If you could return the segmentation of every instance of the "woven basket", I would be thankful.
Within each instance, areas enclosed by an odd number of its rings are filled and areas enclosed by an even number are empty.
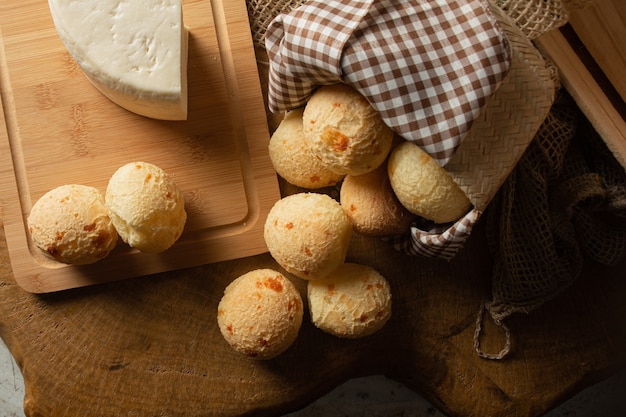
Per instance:
[[[295,8],[305,3],[306,0],[247,0],[247,7],[252,35],[255,46],[265,49],[264,41],[265,33],[268,26],[275,17],[282,13],[286,13]]]
[[[440,228],[433,231],[422,231],[414,227],[403,236],[390,238],[390,242],[397,249],[409,254],[451,259],[463,245],[465,239],[470,235],[472,226],[479,218],[519,160],[547,115],[554,100],[557,76],[554,68],[548,65],[526,35],[504,10],[493,4],[491,8],[507,38],[510,47],[511,67],[498,89],[487,101],[479,117],[475,119],[469,132],[446,167],[456,182],[468,196],[475,208],[463,219],[463,233],[450,237],[450,229]],[[287,12],[305,2],[305,0],[248,0],[248,10],[254,43],[257,48],[264,50],[264,37],[267,26],[278,14]]]
[[[531,41],[550,30],[561,26],[568,22],[570,12],[577,9],[581,9],[590,5],[596,0],[497,0],[497,6],[507,14]]]
[[[506,35],[510,46],[511,56],[511,66],[509,72],[496,92],[490,97],[478,118],[474,122],[470,131],[446,167],[457,183],[466,193],[476,209],[483,212],[532,140],[541,124],[545,119],[553,103],[556,89],[556,70],[546,64],[543,57],[507,14],[497,7],[491,7]]]

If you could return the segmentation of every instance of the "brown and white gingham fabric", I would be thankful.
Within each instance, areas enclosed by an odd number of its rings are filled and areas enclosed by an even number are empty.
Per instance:
[[[401,251],[410,255],[418,255],[437,258],[447,260],[451,260],[463,246],[470,235],[474,226],[477,222],[481,215],[480,211],[474,208],[460,219],[453,223],[443,225],[430,222],[417,223],[412,225],[406,235],[389,238],[387,239],[393,246],[396,250]]]
[[[508,44],[485,0],[312,0],[273,19],[266,32],[265,42],[270,62],[268,104],[272,112],[286,111],[304,105],[317,86],[344,82],[357,89],[381,115],[386,124],[402,137],[419,145],[443,166],[448,162],[489,96],[494,92],[509,68]]]

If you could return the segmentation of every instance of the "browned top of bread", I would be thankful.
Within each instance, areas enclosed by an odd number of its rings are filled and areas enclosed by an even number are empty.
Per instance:
[[[344,261],[352,233],[352,227],[340,204],[327,195],[316,193],[298,193],[286,197],[278,201],[272,208],[267,217],[264,228],[264,238],[270,253],[279,264],[289,272],[303,279],[317,279],[325,276],[334,268]]]
[[[98,189],[89,186],[74,184],[67,184],[52,189],[39,198],[32,208],[27,221],[29,233],[35,246],[41,250],[45,255],[57,261],[69,264],[88,264],[93,263],[107,256],[117,243],[118,235],[109,217],[107,208],[102,194]]]
[[[237,278],[228,285],[218,306],[217,320],[221,332],[226,341],[236,350],[254,359],[271,359],[284,351],[296,340],[303,318],[303,303],[300,294],[291,281],[279,272],[269,269],[257,269],[249,272]]]
[[[409,141],[399,144],[391,153],[388,163],[388,173],[391,185],[400,202],[411,212],[436,223],[445,223],[457,220],[468,212],[471,206],[470,200],[460,187],[456,184],[450,174],[429,155],[418,146]]]
[[[121,238],[131,246],[146,252],[161,252],[171,247],[181,235],[187,218],[183,194],[168,174],[160,168],[152,164],[144,162],[133,162],[120,167],[112,176],[109,181],[106,192],[106,203],[109,208],[111,218]]]
[[[385,160],[390,150],[393,138],[393,132],[385,125],[380,116],[360,93],[345,84],[338,84],[321,87],[311,96],[304,109],[303,120],[304,136],[308,146],[311,150],[329,169],[340,174],[348,174],[359,175],[373,170]]]

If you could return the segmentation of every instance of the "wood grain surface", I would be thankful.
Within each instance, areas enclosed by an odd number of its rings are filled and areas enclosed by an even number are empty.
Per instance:
[[[269,136],[245,1],[184,1],[183,8],[185,24],[190,28],[189,49],[189,118],[182,122],[159,121],[135,115],[110,102],[92,86],[66,50],[56,32],[45,0],[7,0],[0,3],[0,80],[5,121],[0,129],[0,204],[16,281],[30,292],[48,292],[258,254],[266,251],[261,232],[265,215],[280,196],[275,174],[267,150]],[[46,258],[32,245],[27,235],[25,221],[32,206],[41,195],[57,186],[74,183],[94,186],[104,192],[109,178],[118,167],[134,161],[147,161],[159,166],[171,175],[184,193],[188,218],[183,235],[173,247],[161,254],[144,254],[121,243],[110,256],[95,264],[81,267],[62,265]]]
[[[624,101],[618,106],[604,90],[585,63],[577,54],[574,48],[560,30],[553,30],[536,39],[537,47],[543,54],[554,62],[558,69],[561,82],[564,87],[574,99],[579,107],[620,163],[626,168],[626,115],[624,111]]]
[[[397,252],[381,241],[354,236],[348,260],[372,265],[390,280],[393,296],[393,316],[383,330],[373,336],[358,340],[342,340],[321,332],[311,324],[305,310],[305,321],[294,346],[272,361],[253,361],[235,352],[223,341],[216,324],[217,306],[224,287],[237,276],[259,266],[279,269],[268,254],[154,275],[38,296],[24,291],[16,283],[9,267],[5,238],[0,240],[0,332],[23,372],[26,387],[25,410],[28,416],[198,416],[278,415],[302,407],[351,377],[383,373],[416,390],[451,416],[538,416],[568,397],[614,371],[623,359],[626,312],[623,306],[626,284],[623,265],[610,269],[588,264],[584,274],[570,290],[530,315],[513,317],[508,323],[513,333],[513,351],[505,361],[484,361],[473,350],[474,324],[481,300],[490,294],[490,261],[480,226],[463,251],[451,262],[408,257]],[[481,346],[488,351],[497,351],[503,344],[503,334],[488,320]],[[294,282],[304,295],[304,282],[294,278]]]
[[[621,0],[598,0],[589,6],[573,12],[569,18],[569,23],[599,66],[615,88],[623,100],[626,101],[626,78],[623,73],[626,63],[626,3]]]

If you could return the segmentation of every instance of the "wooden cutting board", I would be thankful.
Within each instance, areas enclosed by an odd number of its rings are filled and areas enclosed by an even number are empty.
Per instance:
[[[241,0],[183,1],[184,20],[189,29],[189,118],[183,122],[158,121],[133,114],[110,102],[91,85],[66,50],[56,32],[45,0],[1,0],[0,5],[0,86],[4,119],[0,128],[0,207],[14,276],[20,286],[31,293],[50,292],[259,254],[267,250],[261,233],[267,212],[280,196],[277,179],[267,152],[269,136],[245,2]],[[25,223],[31,207],[42,194],[57,186],[70,183],[90,185],[105,191],[108,180],[118,167],[133,161],[151,162],[169,173],[184,193],[188,218],[183,235],[173,247],[161,254],[144,254],[125,245],[121,240],[112,254],[98,263],[86,266],[70,266],[47,260],[29,241]]]

